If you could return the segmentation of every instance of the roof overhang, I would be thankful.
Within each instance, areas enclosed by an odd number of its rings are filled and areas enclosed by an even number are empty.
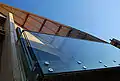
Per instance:
[[[12,7],[2,3],[0,3],[0,12],[5,16],[7,16],[9,12],[13,14],[14,18],[14,22],[21,27],[27,30],[38,32],[43,33],[52,34],[62,36],[67,36],[75,38],[82,39],[90,40],[100,42],[105,42],[105,41],[91,35],[82,31],[76,29],[69,26],[64,25],[57,22],[51,20],[44,17],[39,16],[25,11],[23,10],[21,10],[17,8]]]

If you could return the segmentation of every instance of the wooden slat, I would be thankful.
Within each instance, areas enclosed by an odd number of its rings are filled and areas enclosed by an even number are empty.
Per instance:
[[[56,33],[51,30],[45,27],[43,27],[41,31],[42,32],[49,34],[54,34]]]
[[[64,27],[62,25],[62,27],[58,33],[58,35],[62,36],[66,36],[67,34],[71,29],[72,28]]]
[[[29,16],[29,14],[27,14],[23,23],[22,27],[24,27],[25,24]]]
[[[62,26],[61,24],[55,34],[57,35],[60,30],[62,27]]]
[[[3,13],[6,17],[8,15],[8,11],[3,9],[0,5],[0,12]]]
[[[55,24],[48,21],[47,20],[44,26],[50,29],[55,32],[57,32],[57,31],[59,27],[60,26],[55,25]]]
[[[40,27],[39,31],[37,32],[40,32],[45,24],[47,20],[48,19],[45,19]]]

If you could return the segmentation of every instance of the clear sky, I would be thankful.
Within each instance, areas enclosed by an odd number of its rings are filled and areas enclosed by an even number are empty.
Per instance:
[[[89,33],[93,35],[101,38],[108,41],[109,39],[114,37],[115,38],[120,39],[120,0],[3,0],[0,2],[2,2],[9,5],[25,10],[41,16],[43,16],[61,23],[64,24],[68,25],[81,30]]]

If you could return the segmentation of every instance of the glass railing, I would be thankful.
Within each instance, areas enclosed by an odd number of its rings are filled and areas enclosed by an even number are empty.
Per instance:
[[[119,67],[120,65],[120,50],[109,44],[95,42],[84,40],[70,38],[57,36],[52,35],[42,34],[36,32],[24,31],[24,32],[26,35],[26,37],[21,38],[21,42],[22,40],[26,45],[27,43],[25,42],[29,42],[29,45],[24,46],[26,47],[20,46],[27,49],[29,53],[30,54],[24,54],[23,57],[25,64],[25,68],[33,68],[34,66],[34,62],[36,62],[38,63],[37,68],[36,72],[30,70],[30,71],[26,71],[28,76],[29,74],[29,72],[33,74],[34,74],[35,77],[39,75],[45,75],[57,73],[71,72],[88,70],[101,69],[115,67]],[[25,70],[29,70],[30,69],[27,69]],[[31,64],[32,62],[32,66]]]
[[[57,36],[50,35],[37,33],[35,32],[28,32],[30,33],[36,37],[38,40],[39,38],[39,42],[36,42],[33,40],[28,36],[30,44],[31,44],[31,48],[33,49],[34,53],[39,61],[39,63],[44,73],[49,73],[48,68],[46,69],[44,65],[45,60],[46,61],[50,62],[50,67],[53,68],[55,73],[62,72],[76,71],[81,70],[88,70],[95,69],[106,68],[119,66],[120,62],[120,58],[119,60],[120,54],[120,50],[116,48],[109,44],[95,42],[83,40],[70,38]],[[44,43],[41,46],[40,42]],[[79,62],[81,63],[78,63]]]

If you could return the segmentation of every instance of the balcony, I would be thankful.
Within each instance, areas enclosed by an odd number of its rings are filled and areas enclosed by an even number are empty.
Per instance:
[[[115,78],[119,78],[118,73],[120,74],[119,71],[120,61],[119,56],[120,58],[120,50],[117,48],[109,44],[102,43],[84,40],[58,36],[45,34],[34,32],[29,31],[25,31],[21,32],[19,28],[17,29],[19,40],[19,44],[21,48],[22,53],[21,54],[23,60],[23,64],[25,71],[27,79],[33,81],[41,80],[44,81],[50,81],[48,80],[56,81],[60,80],[61,81],[67,81],[65,80],[73,81],[73,80],[77,81],[82,80],[80,81],[94,80],[92,81],[100,79],[101,80],[108,80],[110,81],[114,79]]]

